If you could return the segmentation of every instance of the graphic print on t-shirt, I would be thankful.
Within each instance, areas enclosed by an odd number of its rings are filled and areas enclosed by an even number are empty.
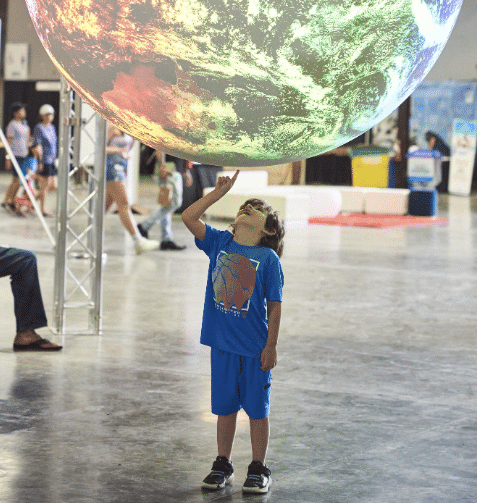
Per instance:
[[[215,267],[212,273],[212,279],[215,298],[215,302],[224,309],[237,315],[242,311],[242,316],[246,316],[255,285],[256,274],[259,264],[257,260],[251,260],[240,254],[230,254],[222,251],[218,254]]]

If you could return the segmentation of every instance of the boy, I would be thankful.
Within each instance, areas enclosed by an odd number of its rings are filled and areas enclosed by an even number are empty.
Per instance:
[[[265,462],[269,436],[269,401],[271,381],[271,370],[277,363],[277,344],[281,312],[283,276],[279,259],[283,249],[284,227],[276,212],[268,205],[259,199],[250,199],[242,205],[232,226],[233,232],[215,230],[200,220],[207,208],[226,194],[233,185],[239,173],[238,169],[233,177],[219,177],[214,190],[187,208],[181,215],[184,223],[196,238],[196,245],[209,256],[210,262],[200,343],[211,346],[212,394],[212,412],[218,416],[217,425],[218,456],[213,464],[211,473],[204,479],[202,487],[208,489],[219,489],[233,481],[232,448],[236,429],[237,413],[242,407],[249,416],[253,459],[248,468],[247,478],[243,486],[243,492],[266,493],[271,483],[271,473]]]

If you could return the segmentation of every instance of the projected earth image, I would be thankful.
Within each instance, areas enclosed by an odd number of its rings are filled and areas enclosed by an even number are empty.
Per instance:
[[[419,84],[439,56],[456,21],[462,0],[60,0],[26,0],[32,20],[43,44],[56,66],[77,92],[101,115],[144,143],[178,157],[210,164],[232,166],[270,165],[308,158],[338,146],[367,130],[392,112]]]

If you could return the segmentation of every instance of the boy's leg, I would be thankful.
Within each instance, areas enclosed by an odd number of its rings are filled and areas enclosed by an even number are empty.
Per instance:
[[[235,436],[237,420],[237,413],[227,415],[219,415],[217,422],[217,436],[218,452],[218,456],[224,456],[230,460]]]
[[[240,407],[237,390],[238,391],[236,375],[238,366],[237,362],[238,356],[211,348],[211,385],[212,413],[217,415],[217,437],[218,455],[213,464],[211,473],[203,480],[202,488],[210,490],[217,490],[232,482],[234,478],[232,461],[230,460],[235,436],[237,417],[237,413]]]
[[[243,373],[244,379],[241,383],[242,406],[250,419],[250,430],[253,456],[253,460],[264,463],[268,447],[269,437],[269,422],[271,379],[272,378],[271,371],[265,371],[261,370],[260,358],[241,357],[243,365]]]
[[[268,417],[261,419],[254,419],[250,418],[250,430],[252,447],[252,451],[253,461],[259,461],[263,464],[265,464],[266,453],[268,449],[269,435],[269,418]]]
[[[253,460],[248,467],[247,476],[242,488],[243,492],[250,493],[267,493],[272,482],[271,473],[270,469],[265,465],[265,459],[267,452],[269,436],[269,423],[268,416],[262,419],[256,419],[250,418],[250,426],[252,446],[252,452]]]
[[[212,413],[217,416],[217,435],[218,455],[227,457],[230,460],[236,430],[237,414],[240,409],[240,405],[238,391],[238,380],[239,359],[238,355],[231,354],[211,347],[211,385]]]
[[[212,414],[217,415],[217,444],[219,456],[225,456],[228,460],[230,458],[235,437],[235,431],[237,427],[237,414],[240,409],[240,398],[238,392],[238,383],[240,363],[238,355],[232,354],[211,347],[210,355],[211,371],[211,384]]]
[[[243,398],[242,404],[250,419],[250,429],[252,448],[252,462],[249,466],[247,472],[247,477],[242,489],[244,492],[255,493],[264,493],[268,492],[271,482],[271,473],[265,462],[268,447],[269,437],[269,420],[271,381],[271,371],[261,371],[260,358],[252,358],[242,357],[243,368],[244,372],[244,379],[241,383],[241,387]]]

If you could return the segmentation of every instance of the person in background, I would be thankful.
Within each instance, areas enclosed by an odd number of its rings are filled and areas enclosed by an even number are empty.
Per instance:
[[[47,326],[47,320],[40,288],[37,264],[37,259],[34,253],[26,250],[0,246],[0,277],[11,276],[11,287],[14,299],[14,312],[16,320],[16,334],[13,345],[13,351],[60,351],[62,347],[43,338],[37,333],[36,329]]]
[[[35,126],[33,134],[34,138],[34,143],[40,145],[42,150],[42,156],[39,169],[37,173],[39,186],[39,191],[37,196],[43,216],[48,217],[54,216],[45,210],[45,204],[47,192],[57,190],[57,169],[55,165],[57,158],[57,144],[58,142],[56,130],[53,121],[55,112],[53,107],[48,104],[43,104],[39,110],[40,122]]]
[[[27,178],[36,174],[38,168],[39,162],[42,156],[42,152],[41,145],[37,144],[34,144],[28,147],[28,154],[23,162],[20,167],[23,175],[27,180]]]
[[[39,162],[42,154],[40,145],[35,144],[29,147],[28,155],[20,167],[23,175],[32,194],[35,195],[34,179],[35,181]],[[22,206],[27,206],[27,213],[32,213],[33,209],[33,206],[29,196],[25,189],[23,191],[23,195],[19,197],[15,197],[15,205],[18,211],[21,211]]]
[[[183,160],[182,169],[184,180],[184,185],[183,202],[179,211],[183,211],[194,202],[203,196],[203,192],[206,187],[214,187],[218,176],[224,167],[207,164],[203,164],[195,161]]]
[[[12,151],[20,168],[28,153],[28,144],[30,136],[30,129],[26,121],[26,105],[20,102],[15,102],[10,105],[9,111],[12,117],[6,128],[6,135],[7,139]],[[14,200],[16,195],[20,187],[20,182],[18,174],[13,165],[11,159],[7,155],[5,166],[7,170],[12,170],[12,180],[6,192],[1,206],[5,209],[14,213],[18,216],[24,216],[20,209],[15,207]]]
[[[159,186],[158,202],[159,206],[151,215],[137,226],[141,235],[147,238],[150,229],[159,222],[161,227],[161,239],[160,250],[183,250],[186,246],[179,246],[173,241],[172,226],[172,213],[182,205],[183,183],[182,177],[177,171],[174,162],[164,162],[164,154],[156,149],[155,154],[156,159],[154,176]]]
[[[448,145],[439,135],[432,131],[427,131],[425,134],[425,138],[428,143],[429,149],[434,150],[438,150],[444,158],[448,158],[442,161],[441,164],[442,181],[437,185],[436,189],[440,192],[447,193],[448,186],[449,172],[449,168],[450,164],[449,159],[451,153],[450,148]]]
[[[115,202],[120,219],[123,225],[130,234],[134,242],[137,255],[138,254],[159,248],[159,242],[154,240],[150,240],[142,236],[133,218],[128,199],[125,185],[127,164],[130,156],[129,153],[133,145],[133,138],[111,124],[108,124],[107,142],[106,151],[107,156],[106,163],[106,190],[105,211],[106,213]]]

